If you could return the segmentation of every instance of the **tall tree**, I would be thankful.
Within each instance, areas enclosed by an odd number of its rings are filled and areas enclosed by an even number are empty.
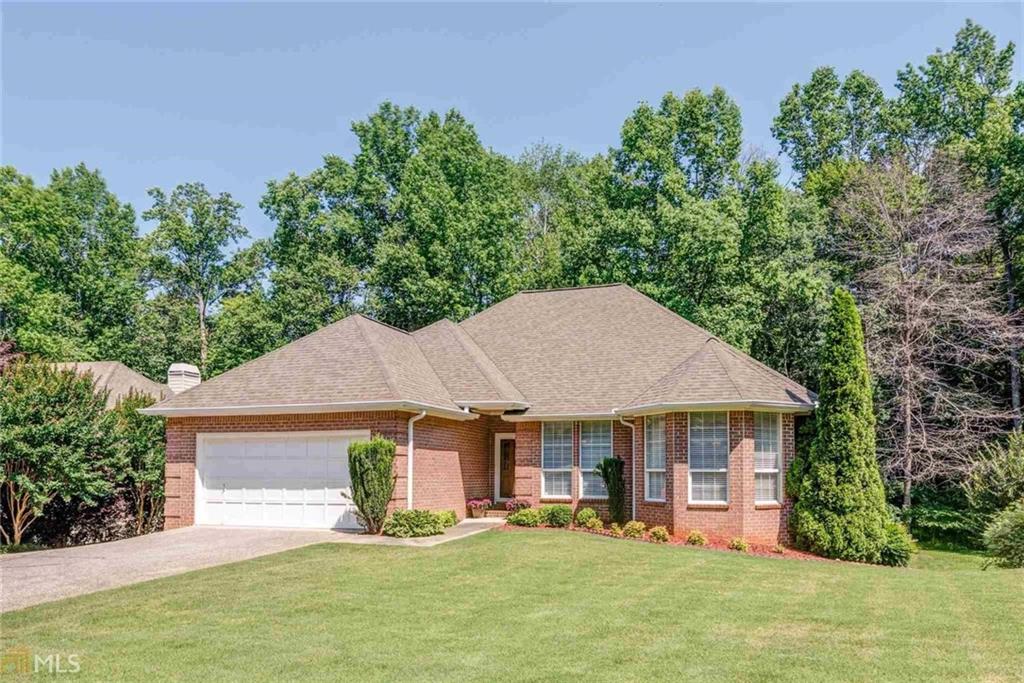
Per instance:
[[[999,281],[986,259],[997,231],[986,210],[986,194],[973,188],[960,162],[937,154],[919,177],[903,162],[867,169],[858,175],[838,205],[840,249],[852,263],[854,287],[863,302],[872,368],[887,390],[879,400],[883,457],[891,474],[902,482],[904,508],[910,508],[913,485],[938,478],[954,478],[964,475],[983,442],[1004,429],[1010,415],[1002,401],[993,400],[988,371],[1019,338],[1015,324],[1002,305]]]
[[[796,499],[790,520],[796,543],[814,553],[840,559],[877,563],[883,561],[891,524],[875,452],[875,439],[871,381],[866,360],[861,322],[852,295],[837,287],[832,298],[820,363],[819,406],[816,415],[817,430],[809,450],[795,461],[787,479],[787,491]]]
[[[225,249],[249,234],[239,219],[240,205],[226,192],[213,197],[202,183],[186,183],[176,187],[169,196],[157,187],[148,191],[154,205],[143,214],[142,218],[158,222],[149,237],[152,254],[151,268],[153,280],[170,295],[193,302],[197,313],[200,369],[205,373],[209,353],[208,318],[211,310],[221,298],[253,279],[260,270],[256,249],[240,251],[229,257]]]

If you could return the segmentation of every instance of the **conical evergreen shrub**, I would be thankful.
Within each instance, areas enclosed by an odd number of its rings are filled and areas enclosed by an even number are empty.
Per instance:
[[[875,422],[872,403],[872,390],[865,352],[861,320],[852,296],[846,290],[836,289],[833,295],[819,363],[819,404],[816,414],[816,434],[807,453],[798,456],[788,476],[787,488],[795,503],[790,519],[794,539],[798,546],[825,557],[873,563],[904,564],[909,560],[910,541],[905,529],[894,522],[885,499],[883,484],[875,452]]]

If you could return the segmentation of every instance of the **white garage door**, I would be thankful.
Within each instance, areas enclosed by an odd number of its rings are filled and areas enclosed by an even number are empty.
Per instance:
[[[352,441],[369,439],[369,432],[304,432],[292,433],[199,434],[197,438],[196,501],[196,523],[214,525],[360,529],[351,499],[351,481],[349,476],[347,450]]]

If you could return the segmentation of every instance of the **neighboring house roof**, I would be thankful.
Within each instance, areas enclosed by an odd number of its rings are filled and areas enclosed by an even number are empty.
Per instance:
[[[169,415],[381,409],[422,410],[443,416],[472,419],[465,409],[506,411],[506,420],[521,420],[639,415],[689,407],[762,407],[799,412],[813,409],[815,395],[626,285],[610,285],[581,288],[522,292],[458,324],[444,320],[410,334],[355,314],[161,403],[146,412]]]
[[[109,391],[105,406],[109,409],[115,407],[120,399],[126,397],[133,390],[137,393],[147,394],[158,401],[168,398],[174,394],[168,386],[154,381],[135,371],[118,361],[94,361],[90,362],[75,362],[53,363],[53,367],[62,370],[73,370],[79,374],[91,373],[96,389],[104,389]]]

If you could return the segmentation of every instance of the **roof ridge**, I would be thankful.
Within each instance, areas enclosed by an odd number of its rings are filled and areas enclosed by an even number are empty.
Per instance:
[[[718,348],[724,345],[716,339],[714,344],[709,346],[716,359],[722,367],[727,377],[741,399],[747,398],[740,386],[732,375],[728,366],[718,354]],[[713,340],[707,340],[710,342]]]
[[[601,288],[622,287],[629,287],[628,283],[616,282],[610,283],[596,284],[573,286],[546,288],[527,289],[521,290],[516,294],[539,293],[543,293],[565,291],[571,291]]]
[[[385,362],[380,351],[373,340],[368,336],[361,320],[366,320],[370,322],[376,322],[371,320],[360,314],[356,314],[356,326],[370,351],[380,370],[388,387],[396,399],[402,399],[402,394],[398,388],[397,382],[395,378]]]
[[[495,371],[520,397],[525,398],[523,394],[482,348],[467,330],[463,329],[460,325],[452,323],[452,327],[457,341],[467,353],[474,364],[491,387],[500,395],[505,395],[508,391],[495,383],[490,375]],[[484,367],[478,359],[478,355],[489,361],[490,367]]]

